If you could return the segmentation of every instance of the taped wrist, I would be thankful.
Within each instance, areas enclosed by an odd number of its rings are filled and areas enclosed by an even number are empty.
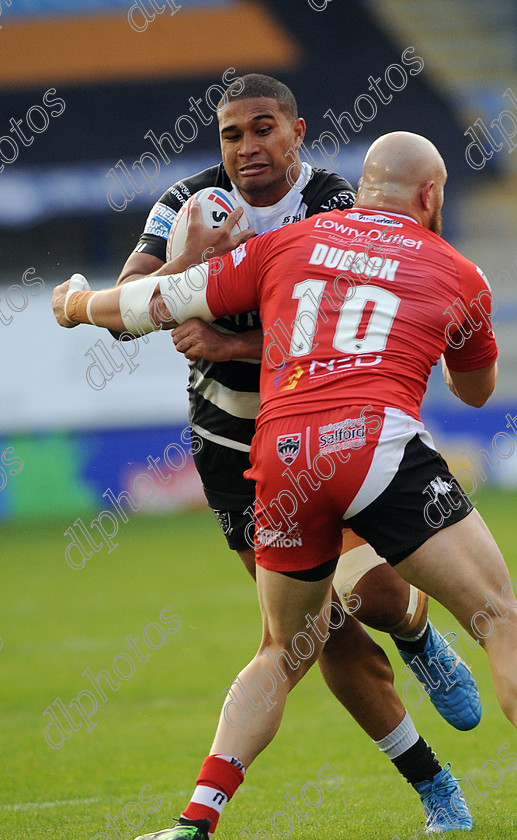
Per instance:
[[[90,311],[91,301],[96,292],[88,291],[79,291],[70,293],[65,302],[65,315],[71,322],[82,323],[89,323],[94,325],[94,321],[92,320]]]

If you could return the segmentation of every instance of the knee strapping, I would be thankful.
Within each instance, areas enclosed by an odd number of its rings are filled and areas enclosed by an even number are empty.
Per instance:
[[[427,595],[411,584],[406,615],[402,621],[397,625],[386,631],[397,636],[404,635],[409,636],[419,629],[423,616],[427,609]]]

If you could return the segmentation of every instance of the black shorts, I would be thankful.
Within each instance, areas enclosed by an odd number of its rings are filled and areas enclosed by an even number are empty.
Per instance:
[[[230,549],[238,551],[254,548],[254,526],[252,514],[255,500],[255,483],[243,476],[244,471],[250,468],[249,453],[218,445],[202,437],[195,436],[203,444],[193,456],[196,468],[201,478],[203,489],[209,505],[213,511],[225,536]]]
[[[425,444],[416,434],[406,445],[403,457],[392,481],[376,499],[357,514],[346,519],[346,525],[363,538],[394,567],[440,530],[464,519],[473,510],[473,504],[450,472],[447,463],[436,451]]]
[[[224,510],[212,508],[214,514],[228,543],[229,548],[236,551],[243,551],[249,549],[254,550],[254,543],[255,523],[252,515],[253,507],[252,502],[247,512],[232,510]]]

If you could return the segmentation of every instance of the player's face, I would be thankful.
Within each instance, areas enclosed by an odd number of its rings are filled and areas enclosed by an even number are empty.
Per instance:
[[[298,171],[290,171],[290,183],[285,176],[289,167],[298,157],[298,151],[305,133],[305,124],[303,119],[292,120],[280,107],[276,99],[262,97],[229,102],[219,113],[219,125],[223,164],[228,175],[247,201],[254,206],[268,206],[280,200],[291,188],[298,175]]]

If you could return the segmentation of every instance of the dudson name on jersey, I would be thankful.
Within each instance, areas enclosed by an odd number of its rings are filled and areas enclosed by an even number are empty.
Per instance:
[[[309,265],[321,265],[338,271],[350,271],[358,275],[363,275],[367,277],[376,277],[380,280],[385,279],[393,282],[401,261],[389,259],[384,256],[372,256],[368,253],[354,250],[331,247],[323,243],[317,242],[309,259]]]

